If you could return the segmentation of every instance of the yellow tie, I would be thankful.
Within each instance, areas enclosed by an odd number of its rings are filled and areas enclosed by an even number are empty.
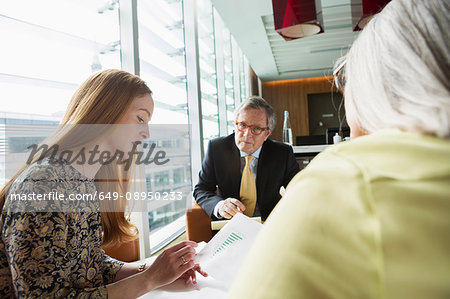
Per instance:
[[[250,167],[250,164],[254,157],[252,156],[245,156],[246,163],[243,170],[240,189],[240,196],[242,203],[247,207],[243,213],[251,218],[253,215],[257,199],[257,195],[255,179]]]

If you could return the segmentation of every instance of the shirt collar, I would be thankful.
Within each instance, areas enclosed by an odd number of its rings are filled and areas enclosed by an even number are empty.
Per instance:
[[[250,155],[256,157],[254,158],[259,158],[260,153],[262,148],[262,144],[253,154]],[[240,151],[240,157],[244,157],[249,155],[248,154],[244,152]]]

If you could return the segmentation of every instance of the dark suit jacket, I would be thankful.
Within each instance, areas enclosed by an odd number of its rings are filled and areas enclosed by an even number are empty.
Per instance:
[[[207,152],[202,164],[202,169],[199,174],[199,181],[194,190],[194,196],[197,202],[206,212],[213,219],[217,218],[213,215],[214,208],[219,201],[231,197],[240,199],[241,168],[240,152],[235,143],[234,134],[214,139],[209,142]],[[286,186],[299,170],[299,166],[294,156],[292,148],[285,144],[267,139],[263,144],[258,161],[256,185],[257,191],[257,203],[263,220],[265,220],[280,199],[279,190],[281,186]]]

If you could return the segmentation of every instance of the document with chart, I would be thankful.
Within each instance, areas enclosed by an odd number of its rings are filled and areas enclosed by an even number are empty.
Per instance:
[[[198,253],[196,261],[209,275],[218,280],[227,283],[231,283],[249,251],[251,246],[262,226],[262,224],[240,213],[238,213],[208,242],[202,250]]]

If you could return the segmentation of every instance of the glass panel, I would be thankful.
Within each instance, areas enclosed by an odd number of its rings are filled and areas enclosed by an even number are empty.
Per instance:
[[[101,69],[120,68],[120,33],[117,1],[95,0],[16,0],[12,1],[0,1],[0,36],[1,40],[0,57],[0,158],[1,185],[5,183],[4,170],[5,149],[9,145],[4,136],[5,124],[9,125],[55,123],[59,122],[75,90],[90,74]],[[28,138],[25,132],[18,132],[21,138]]]
[[[224,28],[224,33],[223,31],[224,39],[224,60],[225,82],[225,87],[227,114],[227,124],[228,134],[232,133],[234,129],[234,124],[233,122],[234,118],[233,113],[235,109],[234,90],[234,84],[233,59],[236,59],[232,55],[232,40],[231,35],[228,29]]]
[[[115,5],[111,4],[112,10],[107,9],[100,13],[100,7],[105,6],[106,1],[89,1],[51,0],[35,1],[34,0],[0,1],[0,35],[4,41],[0,50],[0,57],[1,73],[10,75],[21,81],[22,77],[43,79],[55,82],[78,84],[88,77],[93,71],[105,68],[120,68],[120,40],[118,18],[118,12]]]
[[[209,140],[219,136],[218,103],[218,98],[217,83],[215,46],[213,20],[213,8],[211,2],[208,0],[200,0],[197,2],[198,24],[198,35],[200,76],[202,116],[203,127],[204,145],[205,149]]]
[[[245,100],[249,95],[249,86],[248,82],[249,78],[249,67],[248,62],[245,56],[241,54],[241,62],[240,73],[241,101]],[[241,50],[240,53],[242,53]]]
[[[229,31],[226,27],[219,14],[215,11],[214,17],[215,35],[217,40],[216,45],[217,59],[216,63],[217,63],[218,81],[219,109],[223,109],[224,114],[219,112],[219,118],[222,117],[225,119],[219,119],[219,126],[224,125],[226,130],[220,130],[220,134],[226,135],[231,133],[230,127],[227,123],[230,119],[228,115],[228,111],[234,111],[234,98],[232,56],[231,35]]]
[[[183,1],[154,0],[150,1],[140,0],[138,4],[139,48],[141,77],[146,81],[152,91],[155,104],[154,114],[151,121],[152,124],[188,124],[185,52],[183,21]],[[183,153],[177,153],[177,157],[182,159],[182,163],[172,163],[167,167],[151,165],[145,169],[146,185],[146,191],[161,195],[165,192],[177,192],[184,189],[182,200],[168,200],[155,205],[149,205],[148,214],[151,252],[157,251],[184,230],[184,221],[179,221],[185,214],[187,201],[191,199],[190,192],[184,192],[191,189],[191,180],[189,156],[189,150]],[[155,143],[160,147],[170,151],[179,148],[179,140],[170,133],[159,137],[151,136],[150,144]]]

